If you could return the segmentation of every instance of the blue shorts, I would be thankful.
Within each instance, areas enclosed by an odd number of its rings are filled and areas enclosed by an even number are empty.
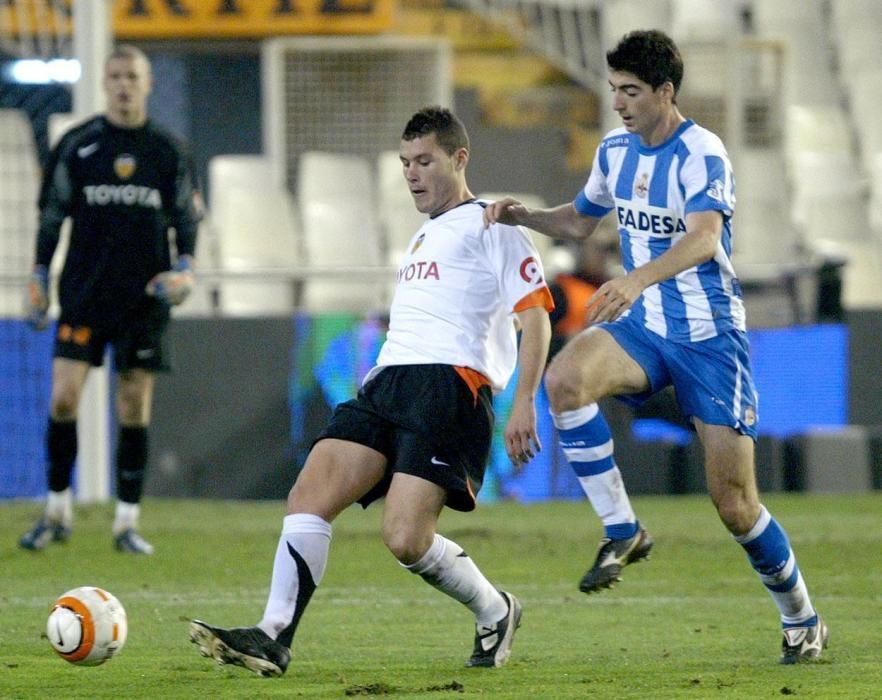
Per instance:
[[[671,384],[674,388],[680,408],[686,418],[697,417],[704,423],[729,426],[756,440],[758,417],[758,399],[751,373],[748,339],[744,332],[734,330],[707,340],[693,343],[678,343],[667,340],[644,327],[640,322],[629,315],[613,322],[601,323],[597,326],[609,332],[620,346],[643,368],[649,380],[650,388],[647,392],[618,396],[622,400],[633,405],[640,405],[656,392]]]

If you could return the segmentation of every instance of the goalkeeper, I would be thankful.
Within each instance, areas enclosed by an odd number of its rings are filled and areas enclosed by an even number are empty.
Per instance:
[[[38,330],[48,326],[48,269],[59,242],[61,226],[66,217],[72,221],[70,243],[58,288],[60,315],[55,331],[48,431],[48,497],[45,512],[19,542],[22,549],[37,550],[69,538],[72,524],[71,474],[77,453],[77,413],[83,386],[90,368],[102,365],[107,347],[112,347],[114,367],[118,374],[116,403],[119,429],[116,452],[117,502],[112,532],[116,550],[149,555],[154,549],[137,531],[148,450],[148,432],[155,372],[168,370],[164,337],[170,318],[170,307],[183,302],[193,285],[192,264],[199,214],[190,159],[172,137],[147,119],[147,99],[152,86],[150,62],[138,48],[120,45],[105,62],[103,84],[107,100],[107,111],[71,129],[51,152],[43,177],[35,264],[29,288],[29,321]],[[176,252],[173,256],[168,236],[173,228]]]

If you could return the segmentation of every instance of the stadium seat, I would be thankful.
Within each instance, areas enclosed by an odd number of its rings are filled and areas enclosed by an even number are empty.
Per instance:
[[[0,316],[19,317],[24,311],[24,282],[33,262],[37,225],[37,203],[39,188],[40,171],[32,127],[26,112],[14,109],[0,109],[0,262],[0,273],[4,273],[4,278],[0,280]]]
[[[867,236],[868,226],[865,182],[860,175],[858,161],[853,155],[816,152],[801,152],[795,158],[791,218],[801,230],[806,243],[811,244],[818,240],[859,240]]]
[[[879,117],[882,112],[882,93],[879,88],[882,84],[882,67],[859,71],[847,76],[847,93],[850,102],[851,114],[857,131],[859,148],[862,160],[867,168],[870,168],[874,155],[882,151],[882,130],[878,129]]]
[[[671,31],[671,12],[667,2],[645,2],[641,0],[607,0],[600,5],[603,9],[604,45],[609,46],[615,45],[626,33],[636,28],[652,27],[665,31]]]
[[[840,30],[863,23],[871,23],[882,22],[882,4],[875,0],[831,0],[829,2],[834,28]]]
[[[211,226],[215,240],[218,266],[222,272],[230,274],[219,285],[219,309],[226,315],[281,315],[293,313],[296,303],[296,289],[293,279],[293,269],[300,261],[298,226],[295,207],[291,195],[276,183],[272,166],[267,157],[250,155],[226,155],[213,158],[209,164],[209,207]]]
[[[869,166],[870,176],[870,186],[869,217],[875,240],[882,240],[882,151],[872,155]]]
[[[846,78],[851,74],[867,70],[877,70],[882,69],[882,55],[879,50],[879,33],[882,29],[882,19],[869,16],[854,23],[837,29],[835,33],[839,67],[842,75]]]
[[[48,136],[50,147],[54,147],[66,132],[78,124],[84,121],[88,118],[75,115],[71,113],[65,113],[57,112],[49,115],[48,122]]]
[[[384,234],[385,246],[385,257],[388,264],[396,265],[410,240],[426,219],[426,215],[417,211],[403,175],[402,166],[398,151],[382,151],[377,159],[379,191],[378,195],[380,224]]]
[[[212,316],[219,312],[220,286],[220,280],[214,278],[200,277],[200,270],[216,270],[219,264],[215,234],[209,214],[199,224],[195,254],[196,283],[189,297],[178,307],[173,310],[176,317],[195,317]]]
[[[723,2],[716,0],[671,0],[672,14],[672,34],[676,41],[684,43],[695,42],[720,42],[739,35],[740,29],[739,7],[737,3]],[[641,20],[635,26],[645,26],[645,22]],[[644,6],[653,3],[643,3]]]
[[[312,312],[368,312],[382,309],[387,306],[392,270],[384,284],[378,219],[374,169],[366,159],[358,156],[315,151],[307,151],[298,158],[297,198],[302,216],[305,259],[311,271],[304,284],[303,307]],[[340,268],[361,268],[348,274],[341,274]],[[321,268],[338,268],[332,273],[320,274]]]
[[[785,104],[797,103],[827,105],[831,94],[836,94],[837,86],[833,68],[833,47],[823,0],[769,0],[753,3],[753,23],[757,35],[760,39],[781,40],[785,47]]]
[[[249,154],[226,154],[213,157],[208,164],[208,185],[209,205],[213,207],[216,203],[216,198],[225,192],[234,189],[245,189],[249,190],[273,188],[281,188],[283,184],[277,177],[276,171],[270,158],[261,155]]]
[[[736,190],[737,203],[733,220],[734,232],[734,252],[737,268],[740,263],[761,263],[778,264],[792,261],[797,245],[796,231],[790,224],[785,202],[787,192],[784,166],[777,153],[770,149],[742,149],[734,165],[737,185]]]
[[[852,152],[853,138],[847,111],[838,105],[831,104],[823,105],[792,104],[787,107],[784,132],[787,164],[790,178],[798,177],[798,173],[793,171],[798,154],[805,152],[848,154]]]

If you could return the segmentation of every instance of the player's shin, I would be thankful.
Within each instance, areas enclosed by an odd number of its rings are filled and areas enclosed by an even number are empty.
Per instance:
[[[637,521],[620,474],[613,457],[613,441],[610,429],[597,404],[593,403],[575,410],[561,412],[553,415],[554,422],[559,431],[562,449],[568,461],[576,474],[585,493],[604,525],[606,538],[615,539],[626,539],[634,536],[638,529]]]
[[[298,624],[312,595],[322,579],[326,565],[332,531],[331,525],[321,517],[310,514],[293,514],[285,517],[274,563],[271,587],[263,618],[257,626],[265,633],[285,646],[290,646]]]
[[[142,495],[149,449],[147,428],[142,426],[121,426],[119,430],[116,454],[117,478],[117,495],[120,501],[135,504],[139,503]]]
[[[71,486],[71,476],[78,449],[77,428],[76,421],[57,421],[50,418],[47,433],[47,447],[49,460],[48,473],[48,484],[50,491],[63,492]]]
[[[765,508],[761,507],[760,515],[756,523],[748,533],[735,538],[747,553],[749,561],[779,609],[783,626],[801,625],[813,619],[816,614],[809,597],[807,587],[801,574],[786,534],[781,527]]]
[[[468,607],[475,615],[478,624],[491,625],[505,616],[508,610],[508,605],[502,595],[486,578],[471,559],[458,544],[435,533],[432,544],[425,554],[416,562],[409,565],[402,564],[407,570],[419,575],[429,584]]]

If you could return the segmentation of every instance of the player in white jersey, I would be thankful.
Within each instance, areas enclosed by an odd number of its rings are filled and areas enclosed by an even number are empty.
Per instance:
[[[782,664],[818,658],[827,642],[827,628],[814,609],[785,532],[759,501],[754,470],[757,398],[752,380],[741,292],[731,263],[734,180],[725,148],[716,136],[682,116],[675,101],[684,70],[678,49],[671,39],[659,31],[634,31],[606,55],[614,107],[624,126],[607,134],[598,147],[589,180],[573,202],[549,209],[530,209],[513,199],[504,199],[485,208],[485,223],[521,224],[556,238],[580,240],[592,235],[602,217],[615,212],[626,274],[603,284],[589,302],[589,328],[570,341],[552,361],[545,380],[562,447],[606,531],[595,560],[579,585],[586,594],[613,585],[627,564],[647,558],[653,542],[635,516],[613,456],[612,436],[596,402],[610,395],[637,402],[672,384],[683,414],[690,418],[704,448],[708,491],[723,523],[746,551],[751,564],[779,608],[783,629]]]
[[[506,452],[515,464],[527,462],[539,448],[534,401],[544,366],[551,334],[548,312],[554,308],[535,247],[524,230],[500,223],[485,229],[482,203],[473,198],[465,179],[470,147],[464,126],[449,110],[430,106],[413,115],[403,133],[400,150],[403,172],[417,209],[430,217],[415,235],[401,261],[387,339],[356,398],[339,405],[325,430],[319,435],[289,495],[288,508],[276,554],[269,597],[262,620],[254,627],[223,629],[195,620],[191,624],[191,639],[206,656],[245,667],[262,675],[282,675],[290,662],[290,647],[298,623],[325,570],[333,518],[356,501],[364,506],[384,495],[383,540],[402,566],[469,608],[475,616],[476,632],[468,666],[493,667],[506,663],[521,616],[521,604],[512,594],[495,588],[457,544],[435,532],[442,507],[472,511],[489,455],[493,425],[492,392],[503,390],[518,363],[519,371],[511,417],[505,429]],[[517,344],[515,320],[522,330]]]

